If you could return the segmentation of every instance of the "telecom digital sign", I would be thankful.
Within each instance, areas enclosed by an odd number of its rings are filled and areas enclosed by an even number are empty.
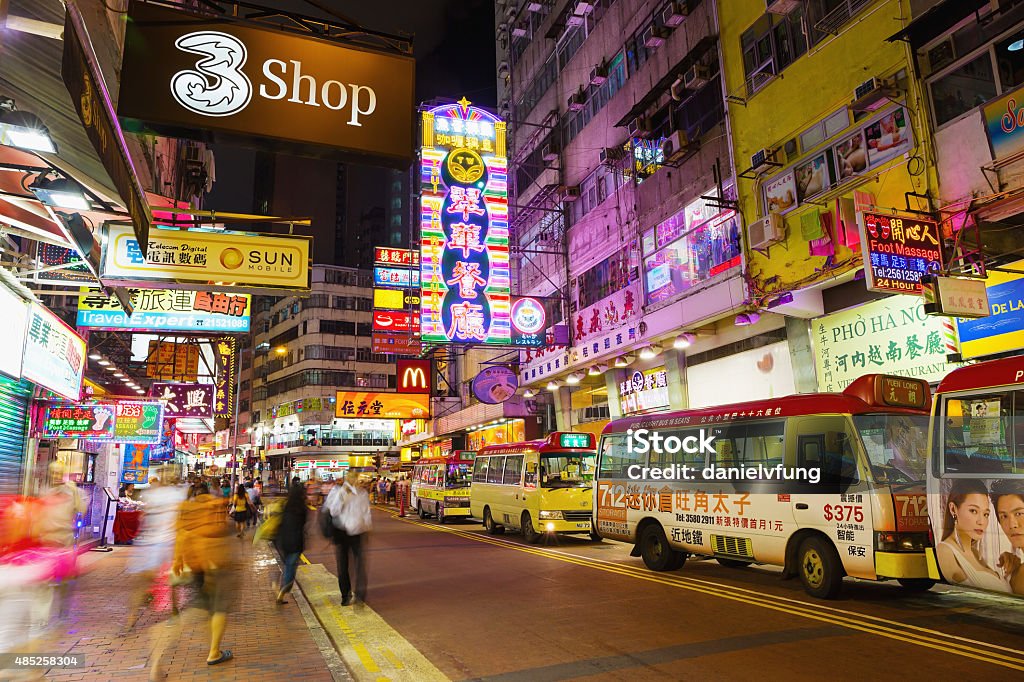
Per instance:
[[[457,103],[439,106],[422,113],[421,182],[421,334],[424,342],[507,345],[511,343],[507,165],[505,146],[505,123],[489,112],[473,106],[464,98]]]

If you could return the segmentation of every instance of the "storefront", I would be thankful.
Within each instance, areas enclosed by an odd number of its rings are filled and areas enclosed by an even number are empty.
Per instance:
[[[774,341],[764,337],[753,337],[757,340],[770,341],[764,345],[723,357],[702,362],[697,356],[686,366],[689,408],[693,408],[774,398],[794,394],[796,390],[789,343],[785,340]]]
[[[13,495],[21,493],[25,473],[24,469],[27,450],[29,443],[28,439],[29,417],[34,386],[25,380],[17,380],[4,376],[0,376],[0,495]]]
[[[521,418],[502,419],[495,423],[485,424],[478,427],[470,427],[466,433],[466,449],[476,451],[487,445],[520,442],[526,440],[526,431],[525,420]]]

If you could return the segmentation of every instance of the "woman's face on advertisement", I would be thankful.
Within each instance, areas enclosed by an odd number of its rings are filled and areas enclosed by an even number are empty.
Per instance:
[[[966,495],[959,507],[954,507],[954,513],[957,518],[957,525],[960,530],[968,534],[974,539],[979,540],[983,537],[989,521],[990,511],[988,498],[985,494],[975,493]]]
[[[999,497],[996,503],[997,520],[1013,547],[1019,549],[1024,549],[1024,499],[1017,495],[1010,494]]]

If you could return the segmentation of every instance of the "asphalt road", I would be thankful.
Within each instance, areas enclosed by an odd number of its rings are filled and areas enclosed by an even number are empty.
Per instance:
[[[967,680],[1013,679],[1024,671],[1024,601],[938,586],[923,594],[907,594],[896,584],[847,580],[839,600],[824,602],[806,596],[797,580],[782,581],[777,569],[765,567],[725,568],[712,561],[689,561],[679,572],[653,573],[629,555],[630,545],[564,537],[548,544],[528,545],[518,536],[488,536],[476,522],[447,523],[396,518],[394,511],[376,510],[369,554],[369,605],[449,678],[536,682],[569,679],[610,680],[763,680],[767,679],[914,680],[921,678]],[[316,536],[305,556],[334,570],[332,548]]]

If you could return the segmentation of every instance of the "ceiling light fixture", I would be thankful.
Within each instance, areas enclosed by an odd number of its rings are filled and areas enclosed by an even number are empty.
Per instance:
[[[101,359],[97,361],[100,366],[106,366],[111,365],[109,361],[105,359]]]
[[[633,360],[631,356],[625,355],[616,357],[613,363],[614,367],[619,368],[624,368],[628,366]]]
[[[53,153],[57,151],[49,131],[38,116],[31,113],[17,110],[13,99],[4,96],[0,101],[0,144],[26,150]]]
[[[673,348],[678,349],[682,349],[689,348],[693,344],[695,337],[693,334],[684,332],[676,337],[673,342]]]
[[[92,360],[101,360],[103,356],[101,354],[97,353],[92,353],[87,357]]]
[[[87,198],[81,185],[74,181],[63,177],[53,177],[41,173],[28,187],[39,201],[50,207],[84,211],[90,209],[91,205]]]
[[[107,364],[105,367],[106,370],[112,372],[117,372],[118,368],[115,366]]]
[[[565,382],[569,385],[578,385],[580,382],[583,374],[574,372],[568,375]]]
[[[652,345],[648,345],[641,349],[639,353],[639,358],[646,360],[652,359],[659,354],[661,349],[659,347]]]
[[[125,375],[120,372],[115,372],[113,375],[114,377],[121,378],[125,376]]]
[[[756,312],[750,312],[746,313],[741,313],[736,316],[734,322],[735,326],[749,326],[757,323],[760,318],[760,314]]]
[[[546,390],[554,392],[560,388],[560,383],[556,381],[550,381],[546,386]]]
[[[527,399],[535,397],[537,394],[535,390],[529,388],[524,390],[523,395]]]
[[[1007,50],[1011,52],[1021,51],[1024,47],[1024,39],[1017,39],[1011,43],[1007,46]]]

